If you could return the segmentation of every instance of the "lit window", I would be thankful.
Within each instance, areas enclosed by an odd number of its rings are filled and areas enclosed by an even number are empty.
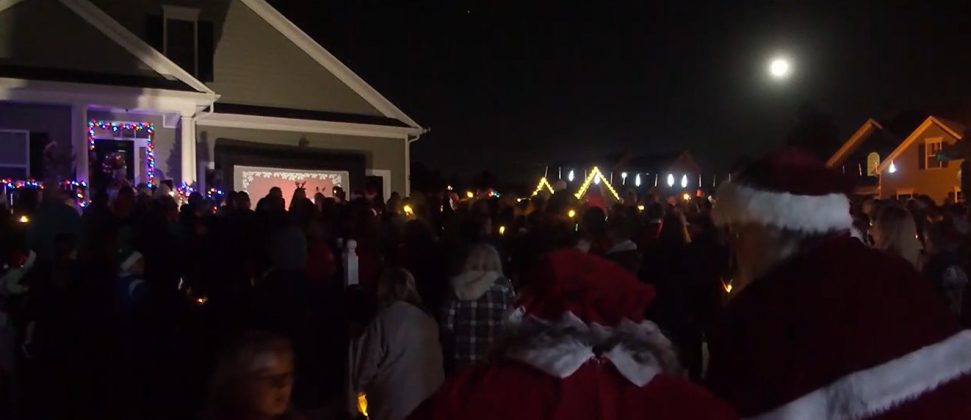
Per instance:
[[[930,169],[940,168],[944,167],[944,162],[938,159],[938,154],[942,151],[943,145],[942,138],[930,138],[925,141],[925,168]]]
[[[877,176],[878,174],[877,169],[880,163],[880,158],[879,154],[875,152],[872,152],[867,155],[867,176]]]

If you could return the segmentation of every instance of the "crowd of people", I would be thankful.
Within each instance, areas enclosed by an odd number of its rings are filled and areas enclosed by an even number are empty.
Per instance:
[[[362,191],[348,199],[339,188],[327,196],[298,189],[287,201],[277,187],[253,204],[246,192],[230,192],[218,201],[192,193],[181,206],[167,188],[125,187],[99,193],[82,213],[58,187],[20,191],[15,206],[1,213],[0,238],[0,419],[311,419],[355,416],[355,401],[366,399],[369,417],[380,420],[486,418],[730,418],[765,415],[769,418],[968,418],[970,339],[960,328],[971,313],[964,298],[971,255],[968,213],[961,203],[941,206],[922,196],[908,201],[850,200],[845,182],[818,162],[791,150],[758,160],[713,194],[659,195],[627,191],[612,205],[595,189],[582,201],[558,185],[555,193],[519,198],[483,190],[469,198],[459,197],[450,187],[405,198]],[[341,256],[349,240],[357,242],[358,284],[346,286]]]

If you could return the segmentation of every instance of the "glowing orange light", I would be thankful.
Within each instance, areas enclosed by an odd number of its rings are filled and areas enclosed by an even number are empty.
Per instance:
[[[691,198],[690,194],[686,193],[684,193],[682,197],[684,201],[690,201],[691,199]]]
[[[506,227],[504,226],[499,226],[499,227],[498,231],[499,235],[504,235],[506,230]]]
[[[474,193],[471,191],[466,191],[466,197],[470,199],[474,198]]]
[[[573,219],[576,215],[576,211],[572,209],[570,209],[567,214],[569,218]]]
[[[23,215],[19,217],[18,222],[24,224],[29,223],[30,220],[28,216],[27,215]]]
[[[363,393],[358,393],[357,398],[357,406],[358,412],[362,415],[366,417],[368,416],[367,407],[368,409],[368,404],[366,394],[362,392]]]
[[[412,207],[411,206],[406,204],[406,205],[403,206],[403,211],[405,215],[409,217],[414,215],[414,211]]]
[[[200,297],[199,297],[195,300],[197,304],[202,305],[204,305],[207,301],[208,300],[207,297],[202,296]]]
[[[638,211],[643,211],[645,210],[645,206],[642,204],[637,206]]]

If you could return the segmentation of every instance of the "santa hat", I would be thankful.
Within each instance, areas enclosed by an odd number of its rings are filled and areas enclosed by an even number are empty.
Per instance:
[[[848,195],[852,189],[852,182],[811,155],[794,149],[786,149],[770,154],[750,165],[731,181],[723,184],[718,191],[713,213],[716,222],[719,226],[751,223],[810,234],[818,234],[849,229],[852,225]]]
[[[622,267],[606,260],[572,249],[564,249],[548,254],[522,291],[517,309],[508,317],[507,330],[510,335],[527,338],[527,345],[508,349],[506,356],[530,365],[556,377],[565,378],[573,374],[589,360],[599,357],[609,360],[625,378],[636,385],[644,387],[658,372],[675,368],[677,362],[671,343],[660,332],[657,326],[644,318],[645,311],[656,295],[652,286],[644,284]]]

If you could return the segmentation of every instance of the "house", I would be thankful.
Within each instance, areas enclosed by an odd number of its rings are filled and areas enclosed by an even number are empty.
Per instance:
[[[857,193],[861,195],[874,195],[883,198],[907,198],[917,195],[927,195],[939,202],[958,197],[960,192],[959,160],[938,159],[940,152],[960,141],[965,128],[960,124],[931,114],[910,130],[892,129],[869,118],[826,163],[831,167],[838,168],[857,179]],[[906,133],[900,137],[895,132]]]
[[[409,147],[425,130],[340,61],[263,0],[114,1],[110,0],[1,0],[0,5],[0,157],[0,178],[66,179],[90,182],[94,190],[106,183],[105,159],[123,160],[125,176],[134,183],[157,184],[167,180],[201,189],[211,187],[249,191],[254,200],[273,184],[284,187],[286,198],[298,182],[330,196],[333,185],[349,191],[362,191],[366,185],[386,195],[393,191],[409,194]]]

